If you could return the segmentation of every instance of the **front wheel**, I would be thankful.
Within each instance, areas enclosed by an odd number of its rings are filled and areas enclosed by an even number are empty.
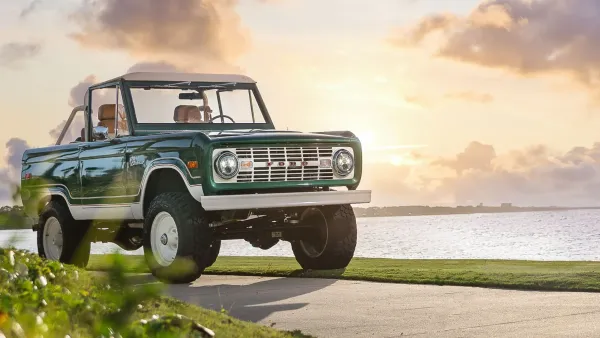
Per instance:
[[[144,252],[147,263],[153,275],[164,282],[171,283],[189,283],[200,277],[208,262],[210,254],[210,246],[212,242],[212,236],[201,205],[187,193],[172,192],[161,194],[154,198],[149,207],[144,223],[144,236],[143,240]]]
[[[39,227],[37,231],[37,243],[39,256],[46,259],[59,261],[63,263],[70,264],[80,267],[86,267],[89,261],[91,246],[91,242],[85,238],[90,227],[89,222],[77,221],[73,219],[69,211],[65,205],[57,201],[50,201],[44,208],[41,213],[39,219]]]
[[[209,256],[206,267],[207,268],[213,265],[218,257],[220,250],[221,245],[221,241],[219,240],[214,240],[211,245],[210,249]]]
[[[303,269],[324,270],[346,268],[353,257],[355,250],[357,239],[357,226],[354,211],[350,205],[337,205],[335,206],[327,206],[318,208],[314,207],[306,209],[301,218],[301,223],[312,225],[313,229],[301,240],[292,241],[292,249],[296,259]]]

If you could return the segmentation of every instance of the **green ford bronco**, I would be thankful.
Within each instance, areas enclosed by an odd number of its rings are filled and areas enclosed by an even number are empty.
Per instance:
[[[39,256],[79,266],[87,266],[92,242],[114,243],[125,250],[143,249],[148,266],[156,277],[168,283],[188,283],[198,278],[217,258],[222,240],[242,239],[266,251],[281,240],[288,241],[299,264],[305,269],[336,269],[346,267],[353,257],[357,239],[357,224],[351,204],[371,202],[371,190],[357,190],[361,177],[362,161],[360,141],[353,133],[346,131],[308,133],[276,130],[255,81],[244,75],[140,72],[127,74],[92,86],[85,92],[84,105],[74,108],[54,146],[26,150],[22,159],[21,198],[26,211],[34,220]]]

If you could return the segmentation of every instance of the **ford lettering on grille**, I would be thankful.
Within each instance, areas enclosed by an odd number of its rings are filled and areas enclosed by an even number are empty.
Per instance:
[[[288,181],[329,180],[334,179],[333,171],[331,167],[332,146],[317,146],[315,147],[259,147],[237,148],[235,151],[240,161],[251,161],[254,165],[240,168],[236,181],[240,183],[245,182],[265,182]]]

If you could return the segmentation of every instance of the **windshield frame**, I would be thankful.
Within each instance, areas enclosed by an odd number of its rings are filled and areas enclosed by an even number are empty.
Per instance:
[[[256,83],[234,83],[235,88],[250,90],[253,94],[255,102],[260,111],[254,111],[254,115],[262,114],[265,123],[174,123],[139,123],[137,119],[137,115],[131,91],[132,87],[147,87],[159,89],[164,86],[178,84],[173,88],[180,88],[182,81],[132,81],[120,80],[124,103],[126,107],[130,125],[132,129],[131,135],[140,134],[169,131],[217,131],[247,129],[268,129],[273,130],[275,127],[266,107]],[[220,86],[218,85],[229,86],[232,83],[224,82],[194,82],[190,81],[188,87],[192,89],[197,87]]]

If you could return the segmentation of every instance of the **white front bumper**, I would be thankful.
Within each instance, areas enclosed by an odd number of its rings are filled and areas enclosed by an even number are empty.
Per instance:
[[[256,209],[271,208],[299,207],[329,205],[370,203],[371,199],[371,190],[351,190],[349,191],[334,191],[312,192],[284,193],[256,194],[229,195],[217,196],[201,196],[200,200],[204,209],[209,211],[222,210]]]

